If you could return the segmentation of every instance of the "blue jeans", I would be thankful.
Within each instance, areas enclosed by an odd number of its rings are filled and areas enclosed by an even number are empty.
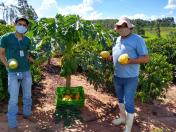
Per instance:
[[[124,103],[126,111],[129,113],[133,113],[135,112],[134,103],[134,99],[138,83],[138,77],[126,78],[124,78],[114,77],[114,84],[116,93],[119,103]]]
[[[18,101],[18,99],[20,84],[22,89],[23,95],[23,112],[24,116],[30,116],[31,114],[31,108],[32,104],[31,93],[32,79],[30,70],[25,72],[20,72],[8,73],[8,90],[10,97],[8,104],[8,114],[7,112],[8,120],[8,124],[9,128],[13,128],[16,127],[17,123],[16,116],[18,112],[18,105],[17,107]]]

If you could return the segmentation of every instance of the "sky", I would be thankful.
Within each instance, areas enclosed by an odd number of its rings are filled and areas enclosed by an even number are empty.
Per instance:
[[[118,19],[123,16],[129,17],[131,19],[135,19],[140,18],[146,20],[152,20],[160,18],[169,17],[174,17],[176,22],[176,0],[28,0],[28,4],[32,5],[32,6],[35,10],[39,18],[46,17],[53,17],[58,13],[65,15],[72,14],[76,14],[80,15],[83,19],[93,20],[98,19]],[[9,4],[16,4],[18,0],[0,0],[0,3],[3,2],[8,5]]]

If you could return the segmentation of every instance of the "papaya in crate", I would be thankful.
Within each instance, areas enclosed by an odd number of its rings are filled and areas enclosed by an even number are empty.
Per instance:
[[[81,107],[84,105],[85,98],[84,91],[82,86],[79,86],[75,87],[70,87],[72,88],[64,87],[58,87],[56,91],[56,106],[57,108],[65,106]]]
[[[71,101],[72,99],[71,95],[63,95],[65,96],[61,99],[64,101]]]

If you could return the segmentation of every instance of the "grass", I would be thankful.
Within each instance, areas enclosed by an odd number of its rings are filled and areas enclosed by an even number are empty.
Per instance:
[[[165,37],[164,38],[168,36],[170,32],[176,32],[176,27],[160,27],[160,29],[161,37]],[[145,39],[152,39],[157,37],[154,27],[153,29],[149,28],[144,28],[145,32]]]

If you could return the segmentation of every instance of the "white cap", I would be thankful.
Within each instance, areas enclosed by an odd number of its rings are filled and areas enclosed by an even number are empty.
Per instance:
[[[129,28],[133,28],[134,26],[130,21],[130,19],[126,17],[121,17],[123,18],[120,18],[118,22],[114,25],[119,26],[120,26],[124,23],[126,23],[128,27]]]

